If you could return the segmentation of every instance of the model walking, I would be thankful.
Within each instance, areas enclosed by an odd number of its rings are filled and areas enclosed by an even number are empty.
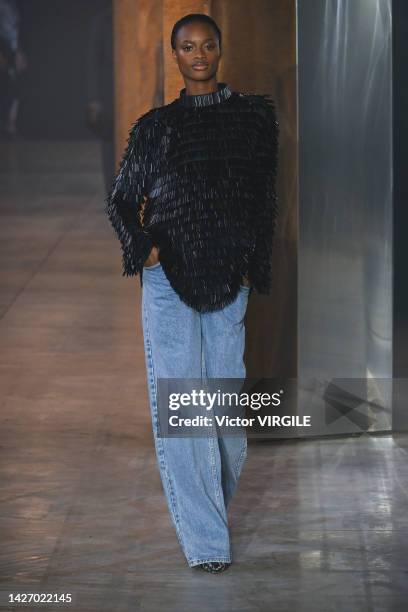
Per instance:
[[[121,243],[123,254],[123,276],[139,275],[142,289],[142,320],[150,405],[158,464],[167,501],[180,544],[190,567],[197,566],[211,572],[222,572],[231,562],[227,509],[236,488],[247,451],[247,436],[167,438],[158,435],[157,378],[245,378],[246,371],[243,359],[245,338],[244,317],[252,288],[263,294],[270,293],[272,243],[278,209],[275,187],[278,156],[278,124],[273,100],[266,95],[233,92],[227,83],[217,82],[216,75],[221,54],[221,33],[215,21],[205,14],[189,14],[175,23],[171,37],[172,53],[186,85],[172,103],[150,110],[139,118],[131,129],[127,148],[107,203],[106,211]]]

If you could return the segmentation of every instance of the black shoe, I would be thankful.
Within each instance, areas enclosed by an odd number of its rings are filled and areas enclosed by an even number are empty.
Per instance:
[[[205,562],[207,563],[200,564],[199,567],[203,570],[210,573],[220,573],[226,570],[230,565],[229,563],[219,562]]]

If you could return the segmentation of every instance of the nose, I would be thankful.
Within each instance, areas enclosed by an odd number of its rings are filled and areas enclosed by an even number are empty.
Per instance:
[[[198,61],[206,61],[206,57],[205,53],[201,52],[202,53],[197,52],[195,60]]]

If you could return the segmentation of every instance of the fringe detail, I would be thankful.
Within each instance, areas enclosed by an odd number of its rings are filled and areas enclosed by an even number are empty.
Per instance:
[[[148,126],[154,118],[156,109],[152,109],[143,115],[132,125],[127,141],[127,146],[116,177],[112,185],[110,192],[105,201],[105,211],[118,237],[122,250],[122,276],[135,276],[140,272],[153,246],[153,242],[143,226],[143,216],[144,200],[148,184],[150,163],[151,144],[146,139],[147,132],[142,127]]]
[[[276,191],[279,128],[274,101],[268,94],[233,93],[228,99],[202,107],[184,107],[177,99],[165,106],[152,109],[139,118],[130,131],[127,147],[111,191],[107,199],[106,212],[119,238],[123,253],[123,276],[140,275],[142,284],[143,265],[154,244],[160,248],[159,258],[168,281],[184,303],[202,313],[218,310],[233,302],[237,295],[243,276],[247,276],[258,293],[269,294],[271,286],[271,254],[278,210]]]
[[[276,188],[279,153],[279,123],[277,119],[276,104],[269,94],[261,94],[255,97],[261,102],[262,113],[265,123],[257,149],[257,157],[255,185],[256,198],[255,203],[255,224],[257,229],[256,240],[249,267],[249,275],[255,289],[261,294],[270,294],[272,283],[272,255],[277,222],[279,214],[279,205]]]

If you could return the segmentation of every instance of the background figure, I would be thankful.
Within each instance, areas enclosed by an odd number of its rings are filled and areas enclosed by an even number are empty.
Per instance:
[[[88,125],[100,139],[102,156],[105,189],[108,194],[113,181],[115,168],[114,153],[114,127],[113,104],[113,50],[112,5],[110,1],[104,4],[104,8],[94,16],[91,22],[88,47],[88,59],[87,66],[88,72],[87,85],[88,89],[87,116]]]
[[[20,82],[19,75],[26,69],[27,65],[26,57],[20,46],[19,35],[19,28],[20,16],[16,0],[0,0],[0,127],[2,135],[12,138],[17,137],[17,122],[19,103],[19,86]]]

